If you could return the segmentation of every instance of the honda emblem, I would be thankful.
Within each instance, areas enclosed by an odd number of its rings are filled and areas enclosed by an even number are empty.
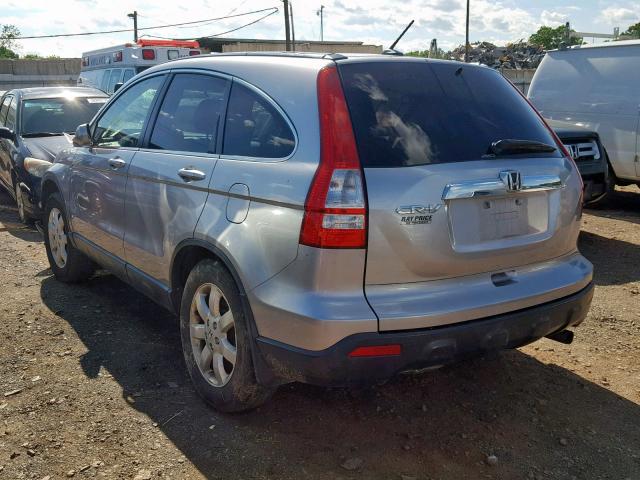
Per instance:
[[[507,191],[520,191],[522,188],[522,181],[520,172],[512,170],[508,170],[500,172],[499,177],[506,187]]]

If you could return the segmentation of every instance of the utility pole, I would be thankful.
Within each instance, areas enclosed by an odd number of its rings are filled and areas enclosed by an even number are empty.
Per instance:
[[[294,20],[292,3],[289,4],[290,10],[290,15],[291,29],[292,45],[292,49],[294,52],[296,51],[295,36]]]
[[[320,41],[323,41],[323,15],[324,5],[321,5],[320,9],[315,13],[319,16],[320,16]]]
[[[290,33],[289,14],[290,16],[289,4],[288,0],[283,0],[284,5],[285,27],[285,47],[286,51],[291,51]]]
[[[470,7],[470,0],[467,0],[466,15],[466,26],[465,33],[466,31],[465,40],[465,63],[469,63],[469,52],[470,48],[469,39],[469,29]]]
[[[134,27],[134,42],[138,42],[138,35],[137,18],[138,16],[137,11],[133,11],[135,12],[127,14],[128,17],[133,19]]]

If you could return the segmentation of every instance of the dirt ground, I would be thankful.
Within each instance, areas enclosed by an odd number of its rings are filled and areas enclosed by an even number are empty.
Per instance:
[[[0,194],[0,479],[124,478],[223,479],[485,479],[640,479],[640,192],[635,186],[622,189],[606,208],[586,211],[579,248],[595,264],[597,289],[589,318],[576,332],[576,339],[570,347],[546,339],[521,349],[417,375],[404,375],[364,393],[294,384],[281,388],[268,405],[245,415],[221,415],[205,406],[192,389],[184,367],[176,323],[172,316],[110,275],[100,274],[84,285],[69,287],[51,277],[40,234],[17,223],[16,210],[7,194]]]

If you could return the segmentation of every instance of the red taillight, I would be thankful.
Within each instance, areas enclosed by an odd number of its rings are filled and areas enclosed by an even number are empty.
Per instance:
[[[324,67],[319,73],[317,79],[321,153],[320,162],[305,202],[305,211],[300,238],[300,244],[321,248],[364,248],[366,244],[367,211],[362,171],[358,155],[350,117],[336,67]]]
[[[154,49],[142,49],[142,58],[145,60],[155,60],[156,56],[155,51]]]
[[[390,344],[392,345],[368,346],[359,347],[350,352],[348,356],[351,358],[358,357],[369,357],[392,356],[397,356],[401,354],[401,345],[397,344]]]
[[[189,56],[193,56],[200,55],[201,52],[198,50],[190,50],[189,52]]]
[[[123,54],[122,51],[118,51],[113,54],[113,61],[116,62],[121,62],[123,58]]]

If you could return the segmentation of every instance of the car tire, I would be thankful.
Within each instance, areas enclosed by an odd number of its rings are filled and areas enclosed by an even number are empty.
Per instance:
[[[256,408],[268,400],[274,390],[257,383],[252,357],[252,337],[249,322],[237,284],[226,268],[219,262],[212,259],[206,259],[199,262],[190,272],[183,292],[180,310],[180,324],[182,345],[186,366],[196,390],[205,401],[217,410],[223,412],[239,412]]]
[[[606,206],[608,201],[615,192],[615,188],[617,181],[615,174],[610,164],[607,161],[607,171],[605,174],[605,180],[604,193],[595,200],[585,202],[585,206],[589,208],[595,208],[602,207]]]
[[[64,283],[74,283],[86,280],[95,272],[95,264],[69,242],[68,234],[69,234],[67,218],[62,199],[58,193],[53,193],[46,202],[43,227],[46,251],[50,266],[56,278]]]
[[[25,224],[31,224],[35,220],[31,216],[27,214],[25,209],[22,189],[20,187],[19,183],[16,180],[14,190],[15,198],[18,211],[18,215],[21,222]]]

